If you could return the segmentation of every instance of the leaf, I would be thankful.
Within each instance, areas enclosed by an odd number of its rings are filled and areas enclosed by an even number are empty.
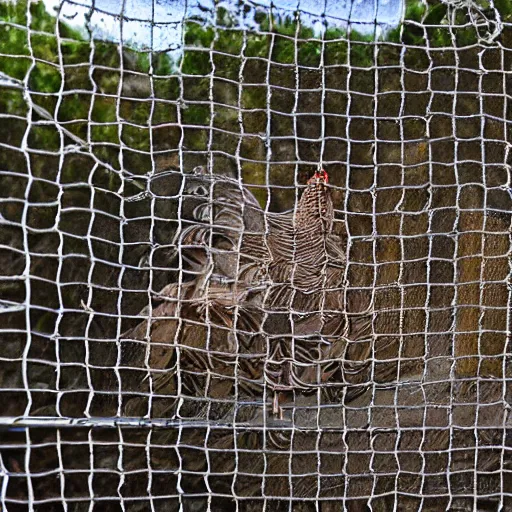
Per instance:
[[[447,4],[439,3],[429,9],[428,13],[424,19],[423,24],[426,25],[440,25],[442,21],[445,17],[447,12]]]

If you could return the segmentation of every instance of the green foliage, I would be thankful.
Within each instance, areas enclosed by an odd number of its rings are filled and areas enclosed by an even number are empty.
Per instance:
[[[278,63],[289,64],[295,63],[295,53],[296,39],[302,39],[301,27],[299,27],[299,32],[297,35],[297,22],[288,16],[283,19],[277,18],[273,18],[271,24],[273,33],[275,34],[272,52],[272,60]]]
[[[326,65],[341,65],[347,63],[348,49],[348,43],[346,35],[344,31],[338,28],[328,28],[324,37],[326,41],[324,55],[324,60]]]
[[[49,36],[45,34],[33,33],[30,39],[34,57],[50,63],[55,63],[56,65],[59,61],[58,46],[58,42],[57,38],[53,36]]]
[[[31,70],[29,80],[29,88],[34,91],[46,93],[56,93],[60,90],[62,79],[58,66],[37,62]]]
[[[53,126],[36,126],[31,129],[28,143],[31,148],[49,151],[58,151],[60,144],[60,137],[57,129]]]
[[[170,75],[173,71],[173,63],[170,57],[166,54],[161,52],[153,55],[153,74],[157,76],[163,76]]]
[[[94,106],[92,112],[92,121],[100,123],[110,123],[116,121],[116,102],[113,98],[97,97],[94,103]]]
[[[29,55],[30,53],[28,47],[27,32],[24,28],[20,28],[13,25],[2,23],[0,26],[0,49],[3,53],[7,53],[7,50],[11,50],[11,55]]]
[[[127,124],[123,126],[122,137],[123,142],[129,147],[140,151],[151,152],[150,144],[149,133],[147,128],[141,128],[133,126]]]
[[[129,119],[131,123],[137,124],[143,126],[148,125],[150,114],[151,106],[149,102],[145,102],[125,100],[121,100],[120,111],[120,116],[124,119]]]
[[[27,4],[26,0],[22,0],[15,2],[0,2],[0,20],[8,22],[15,23],[26,26],[27,24]]]
[[[245,87],[242,93],[242,106],[247,109],[265,108],[267,99],[267,88],[263,86],[255,86],[253,87]]]
[[[89,42],[88,34],[74,28],[48,12],[43,1],[0,2],[0,72],[20,81],[27,78],[30,91],[44,95],[33,94],[31,99],[36,106],[45,108],[52,117],[58,104],[57,119],[68,122],[65,128],[78,137],[87,138],[87,120],[94,121],[88,126],[93,144],[92,151],[109,165],[118,168],[119,143],[135,152],[130,164],[140,173],[146,163],[144,152],[150,152],[149,123],[161,129],[153,139],[174,149],[181,136],[175,126],[166,127],[179,119],[188,127],[183,130],[185,147],[203,151],[208,148],[208,129],[212,113],[209,105],[200,104],[213,94],[216,103],[214,125],[232,134],[239,134],[238,111],[230,107],[239,103],[238,80],[242,76],[241,106],[250,111],[243,114],[244,130],[259,135],[266,130],[269,85],[282,85],[295,80],[295,66],[299,66],[299,80],[307,79],[320,65],[365,68],[399,61],[397,56],[405,44],[405,65],[411,68],[425,67],[426,46],[439,48],[474,45],[479,39],[475,26],[467,26],[467,12],[460,8],[452,28],[447,25],[448,8],[444,2],[427,5],[418,0],[407,0],[404,23],[387,33],[383,39],[396,44],[380,45],[376,53],[375,34],[364,34],[338,27],[326,27],[324,34],[317,32],[303,21],[299,11],[286,16],[259,10],[254,14],[258,29],[241,28],[232,13],[218,6],[214,25],[199,19],[187,19],[183,26],[185,47],[181,55],[149,51],[134,45],[128,46],[98,39]],[[5,90],[0,98],[0,112],[26,116],[27,106],[22,91]],[[60,148],[60,134],[53,128],[33,130],[30,141],[38,147]],[[242,153],[254,161],[265,157],[259,138],[243,140]],[[494,4],[505,22],[512,14],[512,0],[495,0]],[[263,169],[248,162],[243,171],[253,173],[254,180],[263,179]],[[157,100],[151,116],[151,102],[135,100],[151,98]],[[119,187],[118,178],[105,181],[112,187]],[[57,98],[61,89],[70,93]],[[270,70],[270,84],[266,80]],[[127,121],[120,127],[120,119]]]
[[[177,100],[179,96],[180,92],[180,85],[179,81],[177,77],[155,78],[154,83],[155,96],[158,98],[170,100]]]
[[[212,64],[210,58],[210,52],[205,50],[194,50],[186,51],[183,57],[182,70],[183,74],[198,75],[209,75],[212,71]]]
[[[26,116],[27,112],[27,106],[22,94],[20,91],[12,90],[4,90],[0,96],[0,112],[20,116]]]
[[[8,2],[6,3],[0,3],[0,53],[12,56],[4,56],[0,57],[0,71],[16,79],[23,80],[30,66],[30,59],[21,57],[30,55],[26,29],[14,25],[26,25],[26,5],[21,2]]]
[[[0,72],[4,73],[7,75],[20,80],[24,79],[30,66],[30,59],[22,57],[8,57],[0,56]]]
[[[406,2],[406,8],[404,18],[404,24],[398,26],[394,29],[390,31],[387,37],[390,41],[398,43],[404,42],[403,43],[411,45],[422,45],[425,43],[424,36],[424,29],[416,24],[421,23],[426,11],[426,6],[422,3],[415,0]],[[435,5],[433,9],[438,8]],[[441,6],[445,4],[437,4]]]
[[[123,57],[123,66],[125,70],[130,70],[142,73],[148,74],[150,70],[150,56],[147,50],[139,50],[132,48],[126,47],[128,48],[124,48]]]
[[[354,31],[350,35],[350,64],[359,67],[371,67],[374,63],[374,57],[375,45],[372,43],[374,39],[373,35],[364,35]]]
[[[423,23],[426,25],[440,25],[445,17],[447,12],[447,4],[443,3],[438,4],[434,5],[429,9],[427,14],[424,19]]]
[[[246,57],[268,58],[277,63],[317,68],[321,64],[322,49],[324,65],[351,65],[370,68],[374,62],[373,34],[365,35],[352,30],[348,33],[340,28],[328,27],[323,38],[300,20],[300,13],[284,16],[257,11],[254,18],[259,24],[258,31],[242,31],[229,11],[219,6],[217,10],[216,26],[206,25],[200,20],[189,19],[184,25],[186,49],[178,62],[165,53],[152,54],[153,76],[170,76],[180,69],[186,75],[209,76],[214,68],[219,75],[237,81],[240,72],[242,48]],[[95,65],[116,70],[120,69],[121,57],[118,44],[106,41],[94,40],[92,49],[81,33],[48,13],[43,2],[30,3],[31,29],[42,33],[30,33],[30,44],[36,57],[48,63],[59,64],[59,44],[64,64],[90,63],[91,54]],[[448,8],[443,2],[428,6],[417,0],[407,2],[404,24],[390,31],[386,37],[389,41],[423,46],[427,35],[431,47],[450,46],[452,42],[449,30],[443,26]],[[0,4],[0,19],[11,24],[1,25],[0,50],[10,56],[0,58],[0,70],[13,77],[23,80],[32,62],[23,56],[29,56],[28,31],[22,27],[27,25],[27,0],[17,2]],[[38,64],[29,77],[35,91],[55,92],[60,88],[61,76],[57,66]],[[150,52],[124,47],[123,68],[143,73],[150,72]],[[105,92],[116,94],[119,83],[119,74],[106,71],[96,71],[97,85]],[[455,30],[458,45],[473,44],[477,35],[473,27]],[[512,0],[498,0],[494,3],[504,17],[511,13]],[[169,87],[159,84],[162,97],[176,98],[179,92],[175,84]],[[260,100],[256,99],[250,103],[259,104]],[[427,29],[417,25],[423,23]]]
[[[187,48],[182,58],[182,72],[186,74],[199,75],[206,75],[211,73],[212,69],[210,57],[210,51],[215,34],[212,27],[203,27],[195,22],[186,22],[184,27],[185,31],[185,44]]]
[[[192,104],[188,105],[186,109],[183,109],[182,116],[183,124],[205,125],[209,124],[210,120],[210,107],[207,105],[196,105]]]
[[[502,21],[510,21],[510,18],[512,14],[512,1],[510,0],[494,0],[494,5],[500,14]]]
[[[421,22],[424,16],[426,11],[426,7],[424,3],[415,1],[412,2],[407,0],[406,5],[405,19],[414,21]]]
[[[31,25],[30,26],[31,30],[49,33],[50,34],[55,34],[56,26],[56,22],[55,18],[48,13],[45,6],[44,2],[30,2]]]
[[[451,29],[447,20],[448,10],[448,4],[442,2],[432,3],[427,6],[417,0],[406,0],[406,10],[403,24],[398,26],[387,34],[387,39],[392,42],[423,46],[427,44],[425,38],[427,37],[429,45],[438,48],[454,46],[452,31],[455,36],[455,47],[463,47],[478,44],[480,37],[477,26],[468,23],[468,7],[461,6],[455,10],[455,18],[450,18]],[[493,3],[500,16],[502,21],[509,21],[512,14],[512,0],[495,0]],[[477,6],[489,20],[493,20],[495,16],[494,10],[490,8],[488,1],[484,0],[477,2]]]
[[[89,101],[85,96],[77,93],[70,95],[65,95],[61,100],[59,112],[59,120],[66,121],[70,121],[76,119],[87,119],[89,110]]]
[[[322,43],[319,41],[308,41],[299,43],[298,48],[298,60],[302,65],[312,67],[317,67],[321,64]]]
[[[451,43],[451,38],[448,26],[442,26],[447,14],[447,4],[441,2],[428,6],[416,0],[412,1],[408,0],[406,6],[406,10],[404,18],[404,23],[391,31],[388,35],[389,40],[397,43],[401,42],[408,45],[423,46],[426,44],[425,33],[428,38],[430,46],[438,47],[449,46]]]
[[[250,37],[248,37],[245,53],[246,57],[268,58],[270,45],[270,39],[268,35],[260,34],[254,34]]]
[[[239,30],[231,29],[224,30],[217,30],[214,46],[214,50],[219,52],[226,53],[236,56],[238,56],[241,54],[243,45],[244,37],[243,31]]]
[[[88,63],[90,54],[90,47],[88,42],[74,41],[63,40],[61,43],[61,51],[63,60],[63,64],[69,64]]]

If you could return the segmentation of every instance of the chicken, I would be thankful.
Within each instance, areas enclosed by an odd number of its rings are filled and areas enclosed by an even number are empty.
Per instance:
[[[351,318],[344,309],[343,294],[345,256],[340,237],[333,233],[334,210],[326,172],[320,169],[309,180],[295,210],[279,214],[264,212],[252,194],[236,180],[206,174],[202,168],[185,177],[181,205],[182,230],[177,233],[175,240],[176,253],[183,269],[181,282],[168,285],[157,295],[162,304],[144,313],[148,318],[122,336],[122,387],[127,393],[124,414],[168,414],[180,395],[217,399],[238,396],[239,400],[262,399],[267,385],[271,389],[274,414],[282,413],[279,406],[280,394],[298,389],[309,392],[323,386],[335,373],[338,380],[334,385],[345,386],[353,381],[357,370],[368,366],[365,353],[352,363],[344,360],[352,339],[360,339],[368,332],[369,316],[362,313]],[[149,402],[159,403],[161,397],[167,405],[148,411]]]

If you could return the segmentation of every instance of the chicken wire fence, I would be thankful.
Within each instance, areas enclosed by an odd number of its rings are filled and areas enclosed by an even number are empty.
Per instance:
[[[350,510],[512,510],[510,404],[510,107],[512,28],[510,2],[365,3],[309,2],[123,3],[94,1],[28,2],[0,3],[1,152],[0,247],[0,388],[1,408],[0,462],[2,510]]]

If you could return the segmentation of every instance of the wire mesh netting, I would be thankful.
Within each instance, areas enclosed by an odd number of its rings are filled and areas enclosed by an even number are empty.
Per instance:
[[[377,2],[235,2],[35,1],[0,2],[0,268],[0,465],[2,510],[365,511],[512,510],[510,319],[511,234],[510,111],[512,48],[512,4],[507,0],[409,3]]]

